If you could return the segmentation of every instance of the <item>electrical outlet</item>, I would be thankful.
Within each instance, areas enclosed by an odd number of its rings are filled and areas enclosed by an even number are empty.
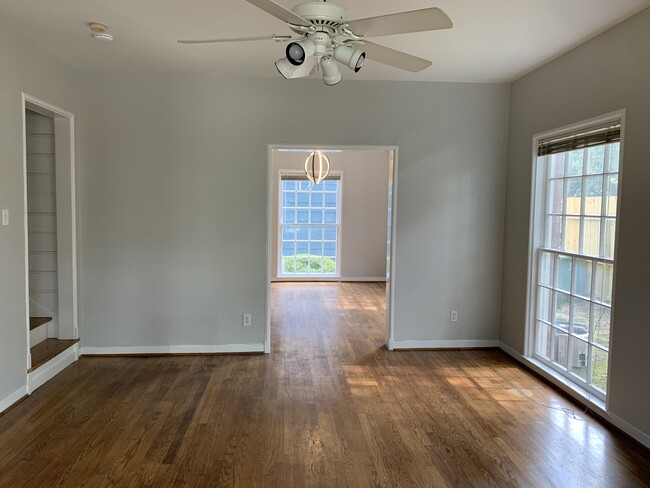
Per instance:
[[[9,224],[9,210],[7,209],[2,209],[2,226],[8,226]]]
[[[454,310],[451,310],[450,315],[450,322],[455,323],[459,322],[458,321],[458,311]]]
[[[251,314],[243,314],[242,319],[242,325],[245,327],[251,326],[252,321],[252,317]]]

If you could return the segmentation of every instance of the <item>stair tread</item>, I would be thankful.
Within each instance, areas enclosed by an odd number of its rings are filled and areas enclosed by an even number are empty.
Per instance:
[[[30,317],[30,330],[32,330],[51,321],[52,321],[52,317]]]
[[[50,339],[45,340],[34,346],[30,350],[32,362],[32,366],[29,370],[29,372],[34,370],[70,347],[78,342],[80,339],[68,340]]]

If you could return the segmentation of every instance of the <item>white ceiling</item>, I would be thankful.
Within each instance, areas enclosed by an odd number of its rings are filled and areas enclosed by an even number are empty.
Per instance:
[[[1,0],[0,15],[24,34],[75,68],[107,71],[204,73],[213,75],[279,77],[272,62],[283,55],[284,45],[268,41],[212,45],[178,45],[176,39],[253,36],[290,33],[285,24],[243,0]],[[344,70],[344,78],[351,79],[489,82],[512,81],[650,5],[650,0],[407,0],[398,2],[387,0],[341,0],[353,19],[436,6],[442,8],[455,23],[452,30],[372,38],[375,42],[432,60],[434,65],[422,72],[414,74],[369,61],[357,75]],[[116,41],[111,44],[103,44],[91,39],[86,23],[95,20],[107,24]],[[296,3],[291,0],[276,0],[289,9]]]

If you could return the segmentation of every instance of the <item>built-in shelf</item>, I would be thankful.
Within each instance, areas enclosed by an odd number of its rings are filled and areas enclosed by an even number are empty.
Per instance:
[[[49,338],[41,342],[30,349],[32,366],[28,372],[32,372],[40,366],[44,364],[78,342],[80,339],[68,340],[62,340]]]
[[[51,321],[52,321],[52,317],[30,317],[30,330],[32,330]]]

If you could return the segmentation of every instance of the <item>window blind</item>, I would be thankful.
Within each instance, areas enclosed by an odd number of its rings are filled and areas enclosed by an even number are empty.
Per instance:
[[[592,147],[605,144],[620,142],[621,132],[621,127],[620,123],[610,124],[603,126],[599,126],[577,132],[551,138],[540,140],[538,147],[538,156],[542,156]]]

